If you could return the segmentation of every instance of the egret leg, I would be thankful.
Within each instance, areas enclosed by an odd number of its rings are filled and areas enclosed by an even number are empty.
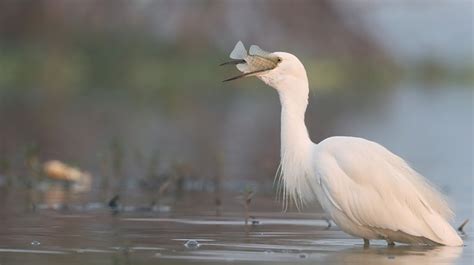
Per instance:
[[[327,225],[326,230],[331,228],[332,226],[332,224],[329,218],[324,217],[324,219],[327,223]]]
[[[365,249],[367,246],[368,248],[370,244],[369,240],[364,238],[363,241],[364,239],[364,245]]]

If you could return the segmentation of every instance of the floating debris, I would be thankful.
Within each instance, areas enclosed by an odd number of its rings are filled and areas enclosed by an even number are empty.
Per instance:
[[[257,217],[253,216],[250,216],[251,220],[252,218],[251,223],[253,225],[259,225],[260,223],[260,221],[255,218]]]
[[[56,160],[52,160],[44,163],[43,166],[43,170],[46,176],[48,176],[50,179],[64,181],[68,182],[73,183],[72,187],[73,191],[78,192],[86,192],[90,191],[92,182],[92,176],[87,172],[79,170],[78,168],[72,167],[60,161]]]
[[[30,244],[33,246],[37,246],[41,245],[41,242],[37,241],[38,240],[33,240],[33,242],[32,240]]]
[[[306,259],[310,256],[306,253],[299,253],[298,256],[298,258],[302,259]]]
[[[184,246],[189,249],[196,249],[200,247],[200,245],[198,241],[196,240],[189,240],[185,242]]]

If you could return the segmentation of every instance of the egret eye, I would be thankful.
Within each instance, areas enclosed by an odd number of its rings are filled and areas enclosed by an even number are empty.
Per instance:
[[[277,61],[279,63],[283,60],[280,58],[278,58]]]

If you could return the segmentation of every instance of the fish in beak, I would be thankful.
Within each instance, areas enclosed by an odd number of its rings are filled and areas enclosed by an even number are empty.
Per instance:
[[[239,41],[234,48],[229,57],[233,60],[220,64],[223,65],[236,65],[237,69],[242,72],[242,74],[222,81],[225,82],[238,79],[244,77],[251,76],[267,71],[274,69],[282,61],[279,57],[263,50],[255,45],[251,46],[248,53],[241,41]]]

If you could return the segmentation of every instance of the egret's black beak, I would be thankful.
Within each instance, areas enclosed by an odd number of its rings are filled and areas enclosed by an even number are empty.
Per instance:
[[[234,80],[239,79],[244,77],[253,75],[257,73],[264,72],[272,69],[262,69],[264,70],[260,70],[246,73],[233,77],[223,80],[222,82],[225,82]]]
[[[246,63],[246,61],[242,59],[238,60],[233,60],[226,62],[223,63],[218,66],[231,65],[236,65],[242,63]]]
[[[240,75],[223,80],[222,82],[226,82],[242,78],[248,76],[258,73],[266,71],[271,69],[263,69],[261,70],[254,71],[252,72],[244,73]],[[221,64],[218,66],[231,65],[235,65],[243,63],[247,63],[246,61],[242,59],[237,59],[239,60],[232,60]]]

